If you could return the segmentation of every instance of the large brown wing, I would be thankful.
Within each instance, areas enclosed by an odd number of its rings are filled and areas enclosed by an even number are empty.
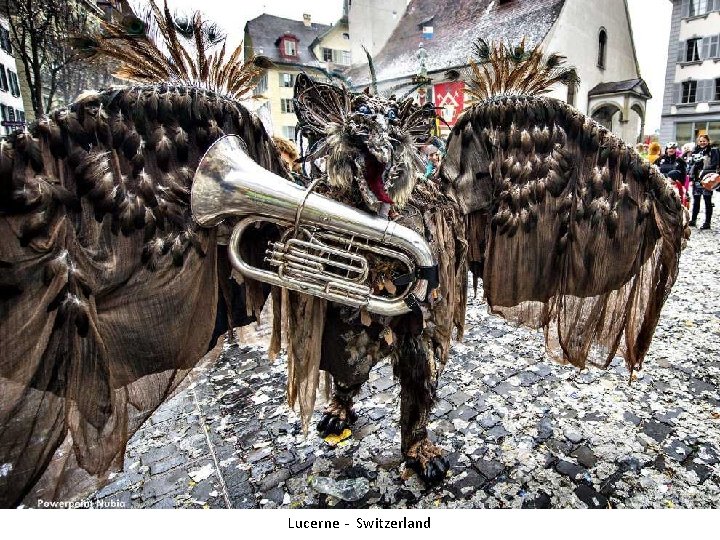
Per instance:
[[[641,368],[664,302],[675,280],[686,226],[680,201],[668,182],[613,134],[564,103],[548,98],[505,97],[481,103],[464,114],[452,131],[441,173],[448,191],[454,195],[467,215],[471,268],[481,277],[489,309],[509,320],[545,330],[548,351],[557,358],[583,368],[588,361],[605,366],[620,352],[631,370]]]
[[[58,110],[26,131],[10,135],[0,150],[0,465],[0,507],[34,502],[34,497],[65,499],[96,487],[111,468],[121,466],[126,442],[143,421],[172,391],[205,352],[214,327],[217,295],[215,232],[198,229],[190,215],[189,194],[195,167],[207,147],[225,132],[242,136],[252,158],[277,173],[284,169],[259,122],[237,103],[189,88],[150,87],[114,90],[86,96],[67,109]]]

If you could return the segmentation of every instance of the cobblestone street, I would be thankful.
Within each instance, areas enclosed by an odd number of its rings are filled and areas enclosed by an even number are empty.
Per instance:
[[[123,472],[114,476],[111,483],[93,496],[97,499],[123,501],[125,507],[297,508],[302,507],[482,508],[515,507],[717,508],[720,502],[720,299],[717,268],[719,236],[717,231],[694,231],[682,258],[680,276],[666,305],[644,368],[630,386],[627,372],[619,357],[608,370],[591,369],[584,371],[552,363],[545,357],[542,333],[519,329],[489,314],[480,297],[470,300],[465,341],[455,345],[442,379],[430,427],[435,441],[445,450],[453,469],[445,484],[429,489],[403,466],[400,451],[398,386],[386,361],[375,368],[355,408],[359,416],[350,438],[333,447],[312,432],[304,439],[298,416],[285,405],[285,360],[270,363],[261,344],[227,348],[214,366],[196,368],[186,386],[162,406],[129,443]]]

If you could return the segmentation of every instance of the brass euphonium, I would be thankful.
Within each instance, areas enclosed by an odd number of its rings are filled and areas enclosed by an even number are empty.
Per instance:
[[[387,316],[401,315],[417,308],[417,299],[423,299],[429,290],[437,286],[437,263],[430,247],[423,237],[414,231],[397,223],[353,208],[299,186],[261,167],[248,156],[239,136],[226,136],[215,142],[202,158],[194,177],[191,194],[191,206],[194,219],[202,226],[213,227],[228,218],[240,218],[230,238],[228,249],[231,264],[245,277]],[[250,265],[241,258],[239,246],[244,234],[250,234],[258,222],[275,223],[281,229],[280,240],[268,244],[265,262],[270,270]],[[398,260],[407,272],[393,280],[397,285],[394,295],[388,292],[376,293],[370,279],[371,270],[367,255]]]

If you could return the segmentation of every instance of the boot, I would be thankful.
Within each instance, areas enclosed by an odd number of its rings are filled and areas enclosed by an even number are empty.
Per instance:
[[[691,220],[689,223],[689,227],[695,227],[697,224],[697,218],[699,213],[701,196],[699,195],[693,195],[692,215]]]
[[[713,213],[713,205],[711,199],[712,193],[708,194],[703,194],[703,197],[705,205],[705,223],[701,226],[701,230],[706,230],[710,229],[711,218]]]

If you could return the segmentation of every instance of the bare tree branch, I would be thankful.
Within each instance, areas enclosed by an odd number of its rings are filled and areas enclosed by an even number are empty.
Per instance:
[[[85,5],[77,0],[0,0],[0,13],[8,19],[10,30],[10,39],[17,58],[21,61],[30,92],[30,100],[35,116],[40,116],[55,106],[57,95],[68,101],[91,83],[110,82],[110,76],[106,65],[78,64],[82,57],[69,46],[68,38],[89,33],[98,22]]]

